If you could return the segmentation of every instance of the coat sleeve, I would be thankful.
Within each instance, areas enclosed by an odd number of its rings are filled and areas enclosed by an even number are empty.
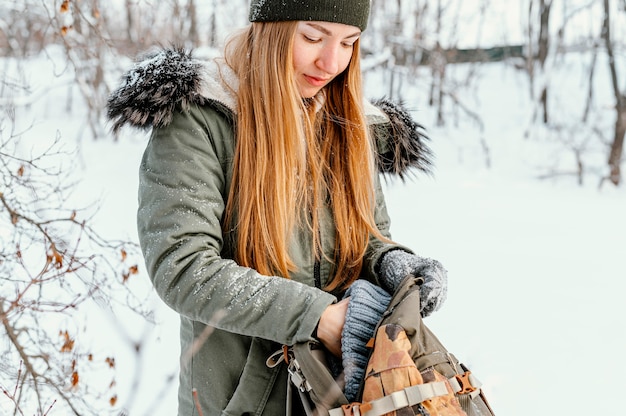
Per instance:
[[[400,249],[410,252],[412,252],[409,248],[392,242],[390,243],[383,241],[378,238],[371,236],[364,260],[363,269],[362,274],[369,280],[379,285],[378,274],[378,265],[384,254],[391,250]],[[391,240],[390,226],[391,222],[387,210],[385,198],[380,179],[380,175],[377,175],[375,181],[375,195],[376,199],[375,214],[376,225],[383,236]]]
[[[336,300],[332,295],[315,288],[280,277],[262,275],[252,269],[240,266],[230,259],[222,257],[224,242],[221,223],[226,203],[232,152],[228,145],[232,140],[232,126],[224,117],[206,106],[201,108],[193,106],[190,111],[176,113],[168,126],[154,129],[144,154],[140,168],[138,223],[139,238],[149,275],[157,292],[167,305],[183,316],[229,332],[271,340],[288,345],[310,339],[323,310]]]
[[[390,220],[381,183],[381,175],[393,175],[403,180],[408,171],[412,167],[427,173],[431,163],[430,158],[432,153],[425,143],[426,137],[421,134],[421,126],[413,121],[408,113],[400,106],[385,100],[379,100],[373,104],[366,101],[365,109],[372,138],[378,170],[378,174],[375,178],[375,193],[376,203],[374,215],[377,227],[383,236],[391,241]],[[378,278],[378,266],[381,259],[386,252],[397,249],[402,249],[408,252],[412,252],[409,248],[395,243],[389,243],[372,236],[364,260],[362,275],[369,280],[380,285]]]

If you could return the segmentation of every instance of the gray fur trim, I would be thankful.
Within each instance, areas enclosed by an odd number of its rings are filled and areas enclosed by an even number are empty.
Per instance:
[[[383,173],[395,174],[404,180],[406,175],[414,168],[428,174],[432,174],[433,160],[433,154],[427,143],[429,139],[426,135],[423,126],[414,121],[406,108],[402,105],[383,98],[371,103],[385,113],[389,119],[389,123],[375,125],[375,136],[384,138],[382,144],[379,148],[377,162],[379,170]]]
[[[200,75],[202,62],[192,59],[191,52],[181,48],[163,49],[155,54],[149,54],[142,59],[123,77],[121,85],[110,95],[107,105],[107,116],[113,123],[113,132],[117,132],[125,123],[140,128],[160,127],[169,124],[176,109],[187,110],[193,104],[203,105],[208,100],[200,94],[202,80]]]

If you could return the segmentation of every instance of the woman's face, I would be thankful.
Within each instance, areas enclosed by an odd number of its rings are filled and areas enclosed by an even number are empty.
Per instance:
[[[351,58],[355,42],[359,39],[361,32],[358,27],[337,23],[310,21],[300,21],[297,26],[293,50],[293,63],[296,81],[302,98],[310,98],[316,95],[319,91],[347,68]]]

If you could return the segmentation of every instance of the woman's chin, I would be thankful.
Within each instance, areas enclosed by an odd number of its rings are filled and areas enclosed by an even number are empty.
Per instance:
[[[304,99],[311,98],[317,95],[317,93],[324,87],[322,86],[313,86],[308,83],[299,83],[298,87],[299,89],[300,96]]]

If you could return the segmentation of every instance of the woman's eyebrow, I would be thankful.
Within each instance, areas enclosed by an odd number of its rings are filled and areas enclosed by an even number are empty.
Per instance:
[[[331,31],[324,27],[315,23],[309,22],[305,23],[311,27],[319,31],[328,36],[333,36],[333,34]],[[356,37],[361,35],[361,31],[359,31],[345,37],[346,39],[349,38]]]

